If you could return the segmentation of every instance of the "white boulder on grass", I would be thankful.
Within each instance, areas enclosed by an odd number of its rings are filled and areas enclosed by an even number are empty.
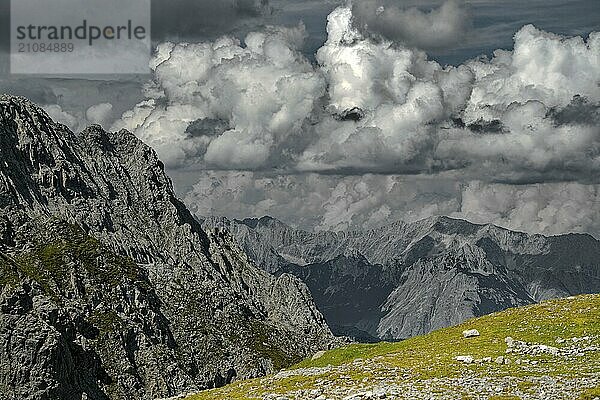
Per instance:
[[[468,355],[469,356],[459,356],[455,357],[455,360],[458,361],[468,364],[475,362],[473,357]]]
[[[466,330],[462,332],[464,338],[467,338],[480,336],[480,334],[478,330],[476,329],[472,329],[470,330]]]

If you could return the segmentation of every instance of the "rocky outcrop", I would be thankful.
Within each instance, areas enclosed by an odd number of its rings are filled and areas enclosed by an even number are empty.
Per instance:
[[[313,294],[315,301],[326,318],[333,331],[340,335],[348,336],[363,342],[375,342],[379,339],[371,333],[376,332],[379,323],[385,315],[380,306],[395,287],[381,264],[371,264],[361,255],[357,253],[347,253],[339,256],[330,261],[302,266],[290,264],[281,267],[280,273],[284,271],[298,277],[304,281]]]
[[[254,266],[228,233],[219,229],[205,231],[175,195],[157,155],[128,131],[108,133],[95,125],[77,134],[54,122],[40,109],[23,98],[3,96],[0,100],[0,392],[5,399],[153,398],[222,385],[234,379],[263,375],[336,343],[304,283],[288,273],[274,276]]]
[[[212,218],[204,220],[204,226],[220,226],[232,232],[248,255],[265,269],[275,273],[292,273],[307,283],[318,305],[335,332],[350,335],[360,340],[368,340],[372,337],[389,340],[402,339],[460,323],[469,318],[547,299],[585,293],[600,293],[600,242],[588,235],[574,234],[550,237],[514,232],[491,225],[480,225],[446,217],[435,217],[412,223],[399,222],[366,232],[308,232],[292,228],[271,217],[241,221]]]

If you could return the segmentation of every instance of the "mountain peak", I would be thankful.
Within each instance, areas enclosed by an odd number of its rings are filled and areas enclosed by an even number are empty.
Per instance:
[[[446,234],[459,234],[468,235],[473,234],[480,230],[484,225],[475,224],[470,222],[466,220],[453,218],[445,216],[437,216],[432,221],[432,229],[441,233]]]
[[[27,98],[22,96],[13,95],[5,93],[0,95],[0,104],[4,104],[21,107],[31,108],[38,109],[42,109]]]
[[[242,220],[233,220],[233,222],[240,223],[252,229],[255,229],[262,226],[269,227],[275,225],[283,226],[288,227],[286,224],[277,219],[273,217],[268,216],[264,216],[260,218],[246,218]]]
[[[232,223],[232,231],[251,257],[268,271],[291,272],[305,281],[325,313],[337,326],[341,324],[338,316],[344,316],[346,326],[367,331],[369,335],[384,339],[401,339],[464,320],[471,317],[549,298],[596,291],[600,288],[598,276],[598,261],[600,257],[600,243],[588,235],[567,235],[548,237],[511,231],[491,224],[484,225],[446,216],[435,216],[410,223],[397,222],[374,229],[341,233],[301,231],[274,225],[255,230],[251,235],[246,235],[247,229],[237,229]],[[374,292],[380,301],[376,304],[363,304],[361,314],[348,308],[357,306],[355,299],[370,298]]]
[[[335,339],[313,302],[305,285],[291,275],[276,277],[258,269],[224,231],[205,232],[174,192],[172,184],[155,152],[128,131],[107,132],[95,124],[76,134],[54,121],[39,107],[21,97],[0,97],[0,290],[0,359],[8,361],[0,366],[0,375],[7,376],[9,398],[80,398],[83,392],[94,398],[106,398],[105,390],[115,397],[164,397],[195,388],[208,388],[228,383],[235,377],[252,377],[266,374],[335,343]],[[62,361],[69,360],[96,367],[82,370]],[[26,350],[23,343],[31,341],[40,352]],[[8,357],[6,351],[30,355],[17,359]],[[90,357],[94,364],[73,356],[82,354]],[[19,299],[25,299],[28,308],[22,310]],[[13,342],[15,336],[26,338],[23,342]],[[6,313],[24,318],[4,318]],[[236,332],[226,338],[222,332]]]
[[[46,111],[26,98],[24,97],[4,94],[0,96],[0,120],[3,124],[10,123],[15,124],[24,128],[30,126],[36,125],[44,127],[45,126],[55,125],[55,123],[46,112]],[[22,134],[26,134],[28,133],[26,129],[20,129],[17,133]],[[42,131],[46,133],[52,133],[46,129]]]
[[[30,139],[28,140],[43,139],[40,135],[34,137],[34,133],[42,133],[48,135],[52,135],[53,131],[49,127],[55,124],[46,112],[40,107],[36,105],[24,97],[8,95],[0,95],[0,124],[5,127],[4,131],[6,132],[6,127],[11,125],[17,128],[13,131],[8,133],[15,135],[23,136],[22,140]],[[28,128],[38,127],[43,129],[30,129]]]

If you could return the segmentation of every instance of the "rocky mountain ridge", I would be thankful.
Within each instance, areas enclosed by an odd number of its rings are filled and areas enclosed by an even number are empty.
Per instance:
[[[233,220],[210,218],[204,221],[204,226],[219,226],[231,231],[247,254],[260,266],[273,273],[292,273],[307,283],[320,308],[335,332],[352,335],[361,340],[402,339],[460,323],[466,319],[513,307],[576,294],[600,292],[600,242],[589,235],[573,234],[548,237],[515,232],[492,225],[481,225],[446,217],[434,217],[412,223],[399,222],[364,232],[308,232],[292,228],[273,218],[264,217],[259,219]]]
[[[0,100],[0,392],[5,399],[93,398],[97,399],[156,398],[221,385],[236,379],[263,375],[337,343],[303,283],[289,274],[270,275],[252,264],[227,231],[204,230],[175,195],[171,183],[155,153],[128,131],[107,132],[95,125],[77,134],[52,121],[45,112],[22,97],[2,96]]]

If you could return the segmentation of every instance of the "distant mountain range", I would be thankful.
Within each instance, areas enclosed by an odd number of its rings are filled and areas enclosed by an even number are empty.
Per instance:
[[[95,125],[77,134],[52,121],[45,112],[22,97],[0,96],[0,399],[152,399],[223,385],[235,378],[262,376],[337,343],[302,281],[289,274],[270,275],[253,264],[225,231],[205,231],[175,195],[171,183],[154,151],[127,131],[108,133]]]
[[[335,333],[349,335],[363,341],[403,339],[462,322],[467,319],[508,308],[571,295],[600,292],[600,242],[591,236],[583,234],[571,234],[548,237],[515,232],[492,225],[478,225],[462,220],[445,217],[434,217],[412,223],[399,222],[377,229],[360,232],[308,232],[293,228],[273,218],[265,217],[259,219],[229,220],[222,218],[209,218],[204,221],[204,226],[220,226],[232,232],[249,257],[265,270],[275,274],[291,273],[303,280],[310,289],[318,307]]]

